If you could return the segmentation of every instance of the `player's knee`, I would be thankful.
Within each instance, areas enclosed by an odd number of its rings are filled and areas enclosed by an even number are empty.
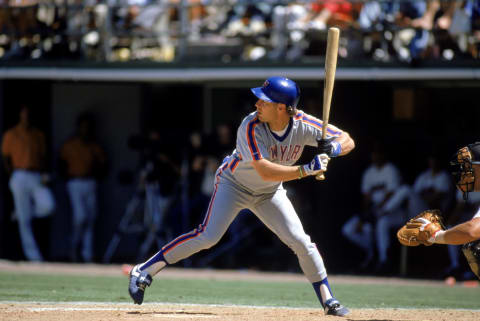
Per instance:
[[[219,236],[211,234],[206,234],[202,235],[202,243],[201,241],[202,247],[203,249],[207,249],[212,247],[218,243],[220,241],[221,237],[222,236]]]
[[[310,242],[310,238],[307,234],[302,237],[298,237],[292,238],[290,242],[289,243],[290,248],[298,255],[306,255],[316,248],[314,244]]]

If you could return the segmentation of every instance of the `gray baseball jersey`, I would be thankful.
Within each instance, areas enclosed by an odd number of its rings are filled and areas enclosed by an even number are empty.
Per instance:
[[[226,157],[216,173],[214,191],[203,222],[194,230],[178,237],[163,247],[162,251],[165,259],[171,265],[201,250],[209,248],[217,243],[224,234],[241,209],[249,209],[271,230],[287,245],[291,248],[298,257],[301,268],[311,283],[323,280],[327,276],[323,261],[315,245],[304,231],[302,224],[283,188],[281,182],[268,182],[263,180],[250,163],[255,160],[266,159],[272,162],[285,165],[292,165],[299,159],[303,150],[306,145],[317,146],[316,138],[321,137],[322,121],[303,112],[299,111],[289,122],[286,132],[280,137],[269,129],[268,125],[259,121],[256,112],[250,114],[242,122],[238,130],[236,148],[230,156]],[[328,136],[340,136],[342,131],[334,126],[328,125]]]
[[[236,149],[227,161],[229,162],[228,167],[230,170],[225,172],[224,176],[228,179],[244,188],[254,194],[270,193],[279,188],[282,182],[268,182],[263,180],[252,166],[251,161],[254,160],[266,159],[274,163],[285,165],[293,165],[300,157],[306,145],[313,146],[317,146],[317,139],[321,138],[321,134],[322,122],[316,118],[300,111],[295,116],[291,118],[285,133],[280,137],[269,129],[268,125],[259,121],[255,112],[248,115],[242,122],[238,130],[237,135]],[[342,132],[337,128],[329,124],[326,137],[339,136]]]

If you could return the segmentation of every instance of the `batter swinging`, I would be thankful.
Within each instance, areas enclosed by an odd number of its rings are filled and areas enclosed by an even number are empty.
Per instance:
[[[328,124],[327,139],[321,141],[322,121],[296,109],[300,95],[300,91],[296,83],[284,77],[271,77],[260,87],[250,89],[260,99],[255,103],[256,111],[248,115],[242,122],[237,133],[236,148],[230,156],[226,157],[217,171],[213,194],[203,222],[195,229],[174,239],[147,261],[134,267],[130,273],[129,292],[135,304],[142,304],[145,288],[152,283],[152,276],[156,274],[168,264],[173,264],[215,244],[219,241],[240,210],[248,208],[296,254],[303,272],[312,284],[326,314],[340,316],[348,315],[349,311],[332,295],[323,261],[319,251],[304,230],[301,222],[282,186],[282,182],[319,174],[327,170],[329,158],[347,154],[354,148],[354,142],[348,133]],[[318,146],[320,151],[308,165],[292,166],[300,157],[305,145]]]

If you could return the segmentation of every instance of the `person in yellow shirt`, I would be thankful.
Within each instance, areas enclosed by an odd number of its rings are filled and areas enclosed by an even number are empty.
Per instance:
[[[106,157],[104,151],[98,143],[94,140],[93,119],[90,114],[82,114],[77,118],[76,129],[76,133],[65,142],[62,147],[60,153],[60,169],[63,176],[67,178],[66,185],[70,200],[72,209],[72,217],[73,229],[70,252],[70,259],[77,262],[79,249],[81,253],[81,259],[85,262],[91,262],[94,256],[93,245],[94,224],[97,214],[97,180],[104,174],[106,166]]]
[[[31,261],[42,261],[43,257],[35,240],[32,228],[32,221],[35,216],[45,216],[51,214],[55,207],[55,201],[51,192],[45,185],[45,176],[42,172],[45,170],[46,158],[46,141],[44,133],[38,129],[31,126],[30,117],[30,109],[27,105],[22,105],[20,111],[18,124],[5,132],[2,142],[2,156],[4,165],[8,175],[10,176],[9,185],[14,200],[15,214],[18,220],[19,226],[20,236],[24,253],[27,259]]]

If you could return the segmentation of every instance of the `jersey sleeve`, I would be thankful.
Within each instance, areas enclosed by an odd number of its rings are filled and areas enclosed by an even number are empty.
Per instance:
[[[240,153],[244,161],[261,160],[259,159],[268,158],[268,149],[266,145],[266,138],[262,134],[260,128],[262,124],[256,116],[254,117],[247,117],[242,123],[239,128],[237,132],[237,144],[236,148]]]
[[[314,146],[318,146],[317,140],[321,139],[322,135],[323,121],[315,117],[310,115],[303,112],[299,112],[295,117],[296,119],[300,119],[304,128],[305,145]],[[331,124],[328,124],[327,131],[327,139],[333,136],[338,137],[342,134],[342,130]]]

